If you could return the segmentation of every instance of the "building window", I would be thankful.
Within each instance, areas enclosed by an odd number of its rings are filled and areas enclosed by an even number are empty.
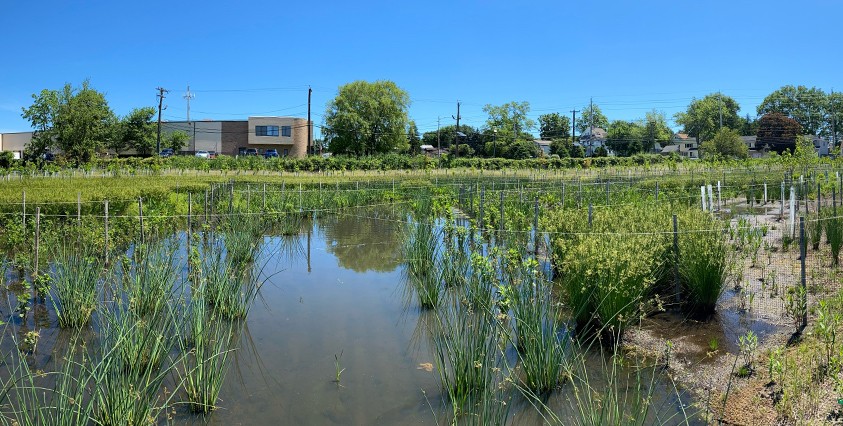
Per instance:
[[[255,135],[258,136],[275,136],[275,137],[279,136],[279,126],[255,126]]]
[[[281,136],[286,137],[291,137],[291,126],[281,126]],[[277,133],[277,129],[276,127],[276,131]]]

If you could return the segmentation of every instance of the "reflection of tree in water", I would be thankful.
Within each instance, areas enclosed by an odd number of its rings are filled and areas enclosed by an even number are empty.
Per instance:
[[[400,216],[392,215],[390,211],[371,210],[353,210],[319,218],[318,223],[325,237],[328,252],[336,256],[339,262],[340,266],[358,272],[365,272],[371,270],[381,272],[390,272],[397,268],[400,262],[401,227]]]

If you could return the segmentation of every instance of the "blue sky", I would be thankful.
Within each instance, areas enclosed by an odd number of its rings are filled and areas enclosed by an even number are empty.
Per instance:
[[[191,119],[238,119],[253,115],[289,115],[306,117],[307,85],[313,88],[313,121],[319,126],[327,104],[342,84],[356,80],[392,79],[412,97],[410,115],[422,131],[435,130],[439,115],[444,125],[453,123],[457,100],[462,101],[462,123],[481,127],[485,120],[482,105],[519,101],[530,101],[533,119],[543,113],[581,109],[592,97],[610,119],[636,119],[655,107],[669,116],[686,108],[692,98],[719,91],[738,100],[743,114],[755,115],[755,107],[770,92],[788,83],[843,90],[840,19],[843,14],[843,2],[834,0],[776,1],[627,1],[533,2],[489,1],[361,2],[227,1],[179,2],[65,1],[5,1],[0,8],[3,64],[0,68],[0,132],[29,130],[29,124],[20,117],[20,108],[31,104],[31,95],[45,88],[59,89],[66,81],[76,85],[88,77],[95,88],[105,93],[113,111],[122,116],[135,107],[155,105],[158,85],[170,89],[164,119],[186,119],[185,88],[189,83],[196,96],[191,105]]]

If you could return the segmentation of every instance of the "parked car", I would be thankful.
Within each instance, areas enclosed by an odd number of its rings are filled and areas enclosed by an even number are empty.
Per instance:
[[[245,154],[243,155],[250,156],[257,156],[258,154],[258,153],[257,149],[253,148],[249,148],[245,150]]]
[[[276,149],[267,149],[264,153],[264,157],[267,159],[271,158],[275,158],[279,157],[279,155]]]
[[[161,149],[160,156],[163,157],[170,157],[174,155],[174,150],[170,148],[166,148],[162,150]]]
[[[210,158],[210,155],[208,151],[200,150],[195,153],[195,156],[200,158],[204,158],[206,159]]]
[[[212,150],[213,151],[208,151],[209,156],[208,158],[214,159],[212,158],[217,158],[217,152]]]

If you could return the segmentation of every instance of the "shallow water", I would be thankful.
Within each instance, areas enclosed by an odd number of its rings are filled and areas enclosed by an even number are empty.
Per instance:
[[[304,221],[299,236],[267,236],[257,264],[263,284],[258,298],[250,311],[220,396],[219,409],[206,418],[189,414],[185,406],[175,409],[176,424],[306,424],[310,425],[357,424],[447,424],[449,408],[445,406],[424,317],[428,315],[407,299],[401,263],[402,216],[393,212],[357,211]],[[53,359],[60,357],[69,343],[69,333],[59,330],[49,301],[27,318],[31,329],[37,317],[41,335],[39,349],[32,361],[35,367],[49,370]],[[679,419],[680,406],[688,397],[657,373],[648,420]],[[521,425],[542,424],[542,416],[526,400],[516,396],[510,403],[510,423]],[[561,390],[549,395],[546,404],[564,421],[578,407],[564,384]],[[588,371],[600,371],[606,359],[599,352],[588,356]],[[335,356],[343,370],[339,384],[335,380]],[[603,388],[599,374],[589,382],[596,389]],[[634,388],[635,382],[618,384],[620,391]],[[645,369],[644,382],[649,385],[653,369]],[[514,358],[511,347],[507,355]]]

